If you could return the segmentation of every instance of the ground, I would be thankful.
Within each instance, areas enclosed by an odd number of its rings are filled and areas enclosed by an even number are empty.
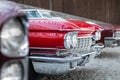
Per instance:
[[[120,47],[116,47],[118,48],[105,48],[99,56],[94,59],[89,63],[84,66],[81,67],[74,71],[72,71],[66,74],[60,75],[42,75],[38,76],[42,79],[40,80],[120,80]]]

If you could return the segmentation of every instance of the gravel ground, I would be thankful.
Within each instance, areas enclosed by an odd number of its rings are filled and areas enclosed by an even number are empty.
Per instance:
[[[38,76],[42,79],[40,80],[120,80],[120,47],[116,47],[118,48],[105,48],[99,56],[94,59],[89,63],[84,66],[81,67],[74,71],[72,71],[66,74],[60,75],[42,75]]]

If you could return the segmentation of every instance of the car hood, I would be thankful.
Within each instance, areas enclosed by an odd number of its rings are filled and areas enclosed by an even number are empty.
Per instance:
[[[103,30],[104,28],[99,25],[96,24],[91,22],[78,20],[72,19],[66,19],[69,21],[75,24],[81,28],[81,30],[90,31]]]
[[[66,20],[62,19],[29,19],[30,25],[30,30],[43,30],[41,31],[46,30],[51,30],[64,31],[80,31],[80,27]]]

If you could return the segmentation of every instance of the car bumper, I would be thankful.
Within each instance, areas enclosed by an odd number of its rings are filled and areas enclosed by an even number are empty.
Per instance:
[[[93,47],[94,51],[96,51],[96,56],[98,56],[101,52],[102,50],[105,46],[102,44],[95,44]]]
[[[32,59],[32,61],[34,69],[37,73],[48,74],[60,74],[68,72],[75,69],[79,66],[85,65],[87,63],[96,56],[96,52],[94,51],[92,51],[85,54],[81,55],[76,55],[62,58],[58,58],[48,57],[42,57],[30,56],[30,59]]]
[[[114,37],[106,37],[105,40],[105,47],[115,47],[120,46],[120,38]]]

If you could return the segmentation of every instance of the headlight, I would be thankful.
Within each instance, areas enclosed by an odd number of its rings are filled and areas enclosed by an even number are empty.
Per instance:
[[[70,48],[71,46],[72,41],[71,40],[71,36],[70,35],[66,35],[65,38],[64,44],[65,48]]]
[[[6,23],[5,22],[1,31],[1,50],[4,55],[12,57],[16,57],[23,56],[27,55],[28,49],[28,44],[27,35],[25,29],[22,24],[17,18],[12,18],[14,19],[9,19]]]
[[[78,47],[78,36],[77,38],[78,34],[75,32],[70,32],[65,35],[65,39],[64,44],[65,48],[69,49],[70,48],[74,48]]]
[[[78,37],[75,33],[72,37],[72,47],[74,48],[78,47]]]
[[[101,31],[96,31],[94,36],[93,37],[94,40],[96,41],[101,39]]]
[[[8,62],[6,63],[2,66],[1,71],[0,77],[1,79],[0,80],[22,80],[24,73],[23,75],[24,71],[23,73],[23,67],[21,63],[17,62]]]

